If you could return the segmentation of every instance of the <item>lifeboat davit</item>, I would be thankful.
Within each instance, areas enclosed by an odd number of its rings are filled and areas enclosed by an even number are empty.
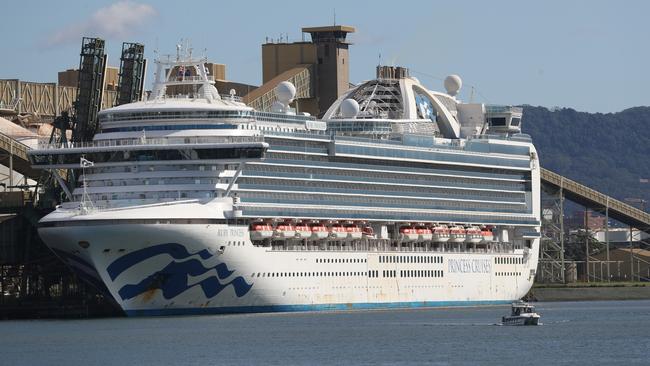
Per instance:
[[[471,226],[466,229],[466,241],[472,243],[480,243],[483,239],[482,234],[481,236],[481,231],[478,227],[474,226]]]
[[[310,225],[311,236],[310,237],[311,240],[322,240],[327,238],[329,234],[329,232],[326,226],[322,224],[318,223],[315,223]]]
[[[295,228],[296,227],[286,221],[285,223],[281,223],[276,226],[274,233],[275,236],[279,238],[289,239],[290,238],[294,238],[296,233]]]
[[[260,240],[267,239],[273,237],[273,233],[274,233],[272,225],[268,223],[252,223],[249,228],[250,236],[251,240]]]
[[[491,242],[495,239],[494,238],[493,232],[491,228],[483,228],[481,231],[482,241],[485,242]]]
[[[433,236],[432,234],[433,239],[432,240],[436,242],[445,242],[449,241],[450,237],[449,232],[449,228],[445,225],[438,225],[433,228]]]
[[[297,239],[298,238],[310,238],[312,232],[309,226],[305,224],[301,223],[298,223],[295,227],[295,231]]]
[[[409,242],[413,242],[418,240],[419,236],[416,229],[411,226],[401,226],[399,230],[399,239],[402,241]]]
[[[450,241],[455,242],[464,242],[466,239],[466,232],[464,227],[456,225],[449,228],[449,231]]]

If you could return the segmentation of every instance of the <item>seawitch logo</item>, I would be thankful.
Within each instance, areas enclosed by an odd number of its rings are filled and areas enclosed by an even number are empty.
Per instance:
[[[491,261],[488,259],[448,259],[448,273],[491,273]]]

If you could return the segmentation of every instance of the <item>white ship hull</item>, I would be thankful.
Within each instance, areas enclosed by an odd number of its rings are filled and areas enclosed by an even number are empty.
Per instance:
[[[129,315],[467,305],[505,303],[521,298],[531,287],[537,265],[540,235],[539,162],[529,136],[520,134],[521,108],[506,106],[489,106],[462,103],[451,94],[431,92],[400,68],[378,67],[378,78],[350,89],[333,104],[321,120],[296,112],[289,107],[293,86],[280,82],[272,111],[256,111],[231,95],[222,98],[201,63],[178,50],[175,60],[157,61],[156,81],[149,99],[99,111],[100,132],[89,143],[47,144],[29,152],[33,168],[51,170],[68,200],[40,222],[39,232],[44,241],[82,276],[110,294]],[[185,85],[201,92],[179,97],[167,96],[167,86]],[[57,173],[62,169],[73,169],[78,180],[66,182]],[[479,230],[494,232],[494,241],[480,243]],[[177,68],[185,73],[164,72]]]
[[[121,210],[112,220],[109,213],[85,215],[83,226],[72,217],[56,212],[47,218],[39,232],[45,242],[77,271],[104,283],[109,292],[128,315],[153,315],[240,312],[324,310],[370,308],[453,306],[507,303],[524,296],[532,285],[538,252],[482,253],[431,251],[360,251],[280,250],[252,245],[247,226],[210,223],[210,219],[197,219],[195,223],[181,223],[189,219],[169,219],[158,222],[149,218],[152,209]],[[180,212],[207,212],[206,205],[190,203],[159,209]],[[519,258],[516,264],[497,264],[496,256]],[[121,224],[116,219],[139,216],[143,219],[129,219],[128,223]],[[80,242],[88,243],[87,248],[80,247]],[[532,248],[537,248],[537,238]]]

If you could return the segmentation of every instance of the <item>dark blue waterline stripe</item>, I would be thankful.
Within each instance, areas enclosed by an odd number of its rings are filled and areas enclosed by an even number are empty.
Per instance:
[[[126,316],[161,316],[184,315],[224,314],[239,313],[257,313],[280,312],[334,311],[349,310],[378,309],[394,309],[448,307],[455,307],[489,305],[497,305],[510,304],[513,300],[481,300],[477,301],[431,301],[409,302],[369,303],[323,304],[299,305],[279,305],[257,306],[219,307],[191,308],[175,308],[155,309],[125,310]]]

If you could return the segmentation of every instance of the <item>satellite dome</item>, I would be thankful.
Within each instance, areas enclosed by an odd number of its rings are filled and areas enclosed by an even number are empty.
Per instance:
[[[281,103],[283,102],[276,101],[272,104],[271,109],[271,111],[277,113],[281,113],[285,112],[285,104]]]
[[[358,114],[360,109],[359,105],[357,101],[353,99],[346,99],[341,102],[340,107],[340,112],[343,118],[355,118]]]
[[[292,83],[287,81],[283,81],[276,86],[275,90],[275,94],[278,100],[285,105],[290,103],[294,98],[296,94],[296,88]]]
[[[453,96],[457,95],[458,91],[461,89],[462,85],[462,81],[460,77],[457,75],[454,74],[447,76],[444,81],[444,86],[446,90],[449,95]]]

